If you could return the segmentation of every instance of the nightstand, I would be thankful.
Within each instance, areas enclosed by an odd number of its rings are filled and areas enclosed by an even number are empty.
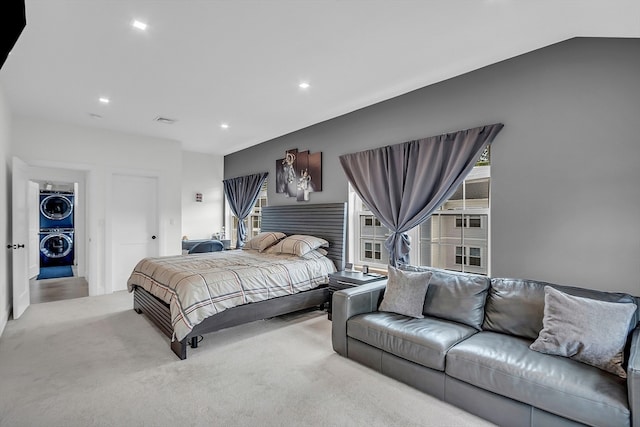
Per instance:
[[[339,271],[334,273],[329,274],[329,294],[328,315],[328,319],[331,320],[332,312],[332,297],[334,292],[345,289],[362,285],[364,284],[387,279],[387,276],[373,273],[365,274],[358,271]]]

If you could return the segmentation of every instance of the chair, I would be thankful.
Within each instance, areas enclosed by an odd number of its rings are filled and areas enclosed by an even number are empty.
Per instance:
[[[207,240],[198,243],[192,247],[188,250],[188,254],[197,253],[203,253],[221,251],[224,249],[223,243],[218,240]]]

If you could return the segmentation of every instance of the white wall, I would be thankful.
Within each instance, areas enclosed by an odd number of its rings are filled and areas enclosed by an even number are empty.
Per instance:
[[[159,211],[159,255],[180,254],[181,222],[181,204],[182,154],[179,142],[170,140],[135,135],[46,121],[28,117],[16,116],[13,121],[12,134],[12,154],[27,162],[29,166],[66,169],[86,172],[87,219],[86,223],[88,260],[87,265],[90,296],[102,294],[113,287],[105,279],[110,260],[111,238],[105,231],[110,223],[113,207],[109,204],[112,174],[121,173],[157,177],[159,185],[158,203]]]
[[[223,224],[223,210],[224,194],[222,182],[223,176],[224,157],[184,151],[182,161],[182,236],[186,235],[190,239],[200,239],[211,238],[212,234],[220,231]],[[202,202],[195,202],[195,193],[202,193],[203,197]]]
[[[6,325],[8,319],[11,303],[11,271],[10,266],[11,256],[11,252],[5,249],[6,244],[10,244],[11,236],[10,211],[10,195],[9,187],[11,182],[8,178],[10,174],[10,169],[9,165],[11,161],[10,150],[10,142],[11,120],[10,112],[4,97],[3,89],[0,85],[0,202],[0,217],[3,221],[0,224],[0,244],[4,253],[0,258],[0,336]]]

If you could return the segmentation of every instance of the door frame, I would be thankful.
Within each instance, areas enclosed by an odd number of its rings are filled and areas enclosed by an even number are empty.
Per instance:
[[[28,251],[29,267],[29,278],[30,280],[38,276],[40,268],[40,251],[39,247],[40,237],[39,217],[40,219],[39,204],[39,184],[31,179],[28,182],[28,219],[29,223],[28,227],[29,237],[29,247]]]
[[[29,269],[29,241],[28,237],[29,227],[28,221],[29,213],[28,192],[29,174],[29,165],[19,157],[13,156],[11,162],[11,241],[8,247],[11,252],[11,262],[12,280],[11,285],[12,303],[12,319],[18,319],[28,308],[30,304]]]
[[[114,264],[113,251],[114,247],[113,230],[114,226],[113,221],[113,209],[108,208],[114,204],[114,200],[113,183],[115,175],[126,175],[135,177],[150,178],[156,179],[156,205],[155,209],[156,215],[156,222],[158,230],[158,254],[162,255],[166,237],[161,223],[160,208],[162,204],[160,187],[162,189],[162,177],[160,171],[152,170],[143,170],[123,168],[115,168],[107,171],[106,176],[105,225],[104,238],[105,236],[105,252],[104,257],[105,263],[104,272],[105,282],[104,286],[105,294],[110,294],[114,292],[113,279]]]
[[[87,228],[88,209],[89,209],[86,184],[88,179],[87,171],[56,166],[57,167],[47,166],[49,167],[31,165],[30,170],[29,179],[37,182],[50,180],[77,184],[77,190],[74,196],[79,202],[80,210],[74,206],[74,250],[78,277],[85,277],[90,284],[90,282],[87,272],[89,271],[88,262]]]
[[[29,180],[38,181],[52,180],[77,183],[77,190],[75,197],[79,198],[79,209],[74,208],[75,212],[74,223],[74,249],[78,276],[86,278],[90,297],[99,294],[97,286],[99,281],[97,268],[90,268],[98,264],[98,251],[91,251],[89,228],[90,208],[91,204],[89,189],[92,181],[91,177],[94,173],[93,166],[79,163],[67,163],[36,160],[25,161],[29,166]]]

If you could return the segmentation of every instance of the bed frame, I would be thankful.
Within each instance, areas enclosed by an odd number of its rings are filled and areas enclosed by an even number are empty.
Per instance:
[[[329,242],[328,256],[334,263],[339,271],[344,269],[346,246],[346,203],[331,203],[327,204],[315,204],[271,206],[262,209],[261,231],[280,231],[288,235],[297,234],[308,234],[323,238]],[[174,340],[170,343],[172,351],[182,360],[186,359],[188,346],[197,349],[198,337],[205,334],[230,327],[314,307],[323,308],[328,301],[329,295],[327,285],[303,292],[231,308],[208,318],[194,327],[190,333],[181,341]],[[137,285],[134,289],[134,309],[138,314],[143,313],[165,334],[172,340],[173,332],[169,306],[165,303]]]

